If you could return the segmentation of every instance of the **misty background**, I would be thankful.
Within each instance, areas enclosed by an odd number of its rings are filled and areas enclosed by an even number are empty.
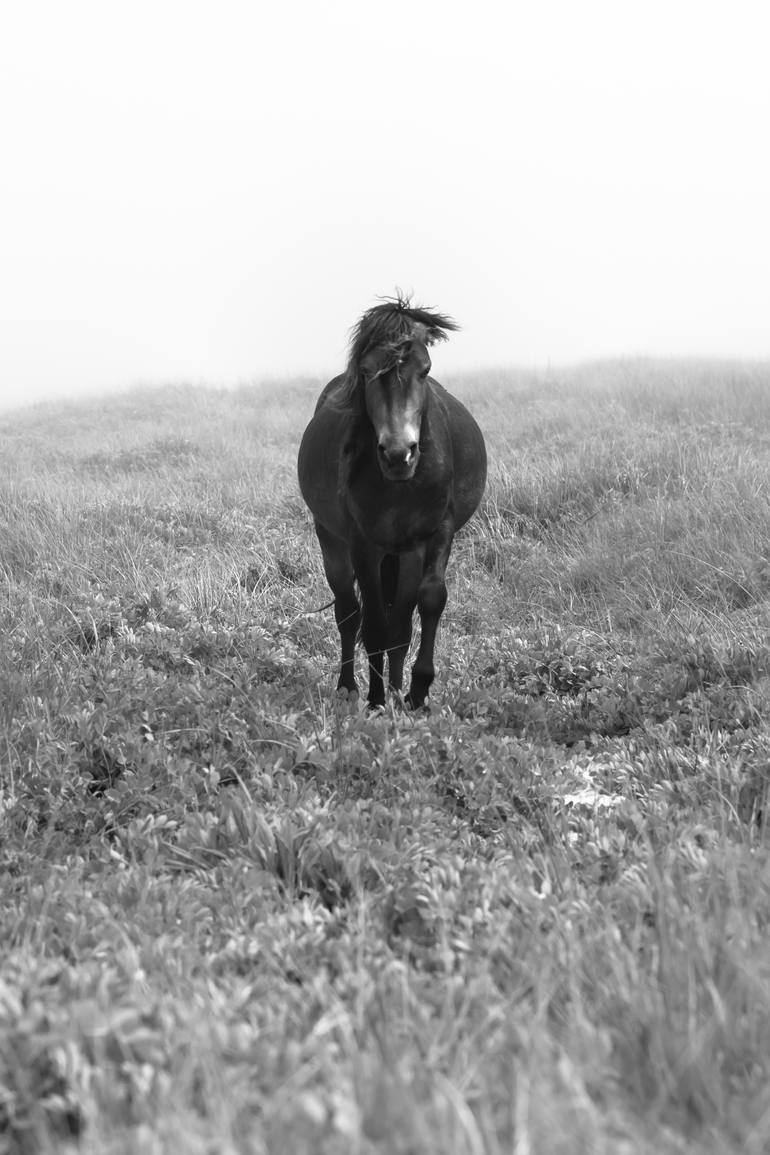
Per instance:
[[[416,301],[455,315],[463,329],[435,354],[437,376],[476,366],[541,365],[620,355],[769,357],[770,149],[769,15],[763,3],[566,2],[461,4],[425,2],[181,3],[31,2],[4,9],[0,25],[0,404],[150,383],[185,381],[230,384],[308,372],[326,378],[342,368],[349,328],[378,295],[412,290]]]

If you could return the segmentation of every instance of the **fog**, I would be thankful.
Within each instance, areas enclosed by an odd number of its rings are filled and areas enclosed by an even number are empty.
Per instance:
[[[307,372],[324,377],[342,368],[349,329],[363,310],[398,287],[458,319],[463,329],[434,358],[438,375],[475,366],[544,365],[621,354],[770,357],[768,274],[770,270],[770,96],[765,9],[761,3],[513,3],[297,2],[270,6],[260,3],[33,3],[0,17],[0,399],[5,405],[143,383],[186,381],[228,384]]]

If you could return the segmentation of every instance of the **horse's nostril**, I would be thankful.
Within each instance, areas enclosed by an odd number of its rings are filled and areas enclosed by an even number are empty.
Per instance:
[[[410,464],[414,459],[419,447],[417,442],[413,442],[405,447],[399,447],[395,449],[391,449],[387,448],[385,443],[378,443],[377,447],[381,462],[385,466],[395,468]]]

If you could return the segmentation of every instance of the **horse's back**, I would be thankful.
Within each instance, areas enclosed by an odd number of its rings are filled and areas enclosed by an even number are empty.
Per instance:
[[[301,441],[298,457],[298,477],[301,493],[316,520],[337,536],[345,536],[345,528],[339,496],[339,458],[338,451],[343,439],[344,427],[349,418],[343,407],[335,405],[335,398],[345,379],[343,374],[328,383],[319,397],[313,417],[306,428]]]
[[[462,402],[437,382],[432,382],[436,393],[446,412],[452,445],[454,476],[455,529],[458,529],[468,521],[479,506],[485,488],[487,472],[487,458],[484,438],[478,423]]]
[[[328,405],[333,405],[346,382],[346,374],[340,374],[334,378],[325,386],[320,395],[316,404],[315,414]]]

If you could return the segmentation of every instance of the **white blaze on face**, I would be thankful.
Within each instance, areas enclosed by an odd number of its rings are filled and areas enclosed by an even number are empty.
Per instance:
[[[416,454],[420,435],[420,421],[421,415],[419,405],[410,399],[406,401],[402,387],[397,384],[383,392],[383,401],[381,419],[375,426],[381,451],[393,465],[400,463],[408,464]]]
[[[390,422],[381,431],[379,437],[379,443],[391,458],[403,457],[407,461],[419,441],[419,423],[408,419],[397,422]]]

